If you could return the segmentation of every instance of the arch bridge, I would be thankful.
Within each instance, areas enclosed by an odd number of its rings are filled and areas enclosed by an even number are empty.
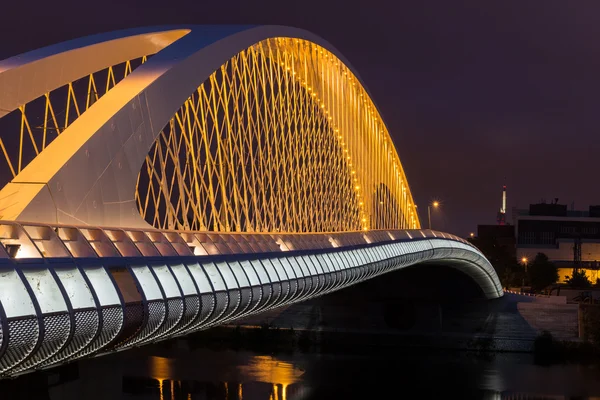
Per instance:
[[[371,97],[356,72],[336,49],[319,37],[299,29],[277,26],[177,26],[133,29],[82,38],[36,50],[0,62],[0,376],[9,376],[190,333],[255,313],[328,293],[385,273],[420,263],[439,263],[460,270],[472,278],[488,299],[504,295],[494,269],[480,252],[463,239],[445,233],[422,229],[402,165],[392,140]]]

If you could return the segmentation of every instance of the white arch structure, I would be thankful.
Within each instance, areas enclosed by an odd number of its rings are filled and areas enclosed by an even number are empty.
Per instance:
[[[504,295],[493,267],[477,249],[458,237],[438,232],[420,229],[409,189],[405,207],[406,230],[376,230],[363,232],[302,234],[270,232],[260,234],[191,232],[154,229],[140,217],[135,201],[136,179],[147,155],[161,131],[185,101],[215,71],[228,60],[256,43],[273,38],[290,38],[312,42],[331,52],[350,69],[342,56],[324,40],[304,30],[279,26],[185,26],[136,29],[79,39],[35,51],[0,62],[0,118],[52,90],[95,71],[148,54],[157,54],[109,91],[77,119],[0,191],[0,375],[13,375],[74,360],[86,356],[126,348],[191,332],[264,310],[321,295],[399,268],[425,262],[443,263],[460,270],[473,278],[488,299]],[[390,161],[397,162],[399,179],[406,180],[393,145],[389,144]]]
[[[240,27],[207,27],[174,28],[166,31],[139,30],[125,31],[122,36],[100,35],[87,40],[68,42],[53,49],[56,53],[49,55],[50,50],[41,50],[0,62],[0,87],[5,88],[0,99],[0,110],[7,112],[77,78],[95,70],[160,50],[154,57],[109,92],[79,118],[44,151],[31,162],[0,194],[0,209],[4,219],[9,219],[55,223],[147,227],[137,209],[134,198],[136,180],[145,158],[160,132],[191,93],[225,62],[243,50],[263,40],[276,37],[304,39],[328,49],[343,61],[343,56],[324,40],[309,32],[300,29],[278,26]],[[63,71],[65,64],[70,70],[53,76],[52,71]]]

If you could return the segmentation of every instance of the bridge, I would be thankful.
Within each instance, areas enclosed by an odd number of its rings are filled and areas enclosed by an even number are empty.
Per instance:
[[[125,30],[68,41],[0,61],[0,376],[10,376],[183,335],[276,307],[313,298],[411,265],[433,263],[458,269],[473,279],[487,298],[502,297],[503,291],[492,266],[476,248],[454,235],[421,228],[417,211],[396,148],[374,103],[358,75],[340,53],[323,39],[303,30],[279,26],[172,26]]]

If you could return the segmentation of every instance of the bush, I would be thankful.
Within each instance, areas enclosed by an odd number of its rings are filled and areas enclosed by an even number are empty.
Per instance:
[[[568,285],[574,288],[589,288],[592,286],[592,282],[589,279],[585,273],[585,270],[575,270],[572,277],[566,276],[566,281]]]
[[[534,358],[536,363],[544,365],[552,363],[557,361],[558,357],[559,350],[557,344],[554,339],[550,332],[544,331],[538,336],[537,336],[534,342]]]

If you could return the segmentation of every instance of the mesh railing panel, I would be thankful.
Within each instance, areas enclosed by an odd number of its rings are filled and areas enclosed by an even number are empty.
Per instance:
[[[194,325],[195,328],[201,324],[204,323],[212,317],[216,312],[216,303],[215,294],[211,293],[205,293],[201,295],[201,312],[200,317],[198,323]]]
[[[82,350],[91,343],[91,342],[100,328],[98,311],[94,309],[86,311],[81,310],[74,313],[75,325],[74,334],[66,347],[61,351],[42,363],[41,366],[47,366],[59,362],[68,358],[74,354]]]
[[[44,326],[44,334],[43,341],[39,349],[35,352],[26,360],[11,371],[12,374],[32,368],[42,363],[60,351],[65,345],[70,335],[71,323],[71,319],[69,315],[65,314],[50,315],[44,316],[43,320]]]
[[[141,342],[155,333],[163,324],[166,318],[166,304],[162,301],[152,301],[147,303],[147,314],[145,319],[146,323],[142,330],[136,335],[118,347],[119,348],[128,347]]]
[[[8,335],[7,333],[8,346],[5,352],[0,359],[0,373],[4,373],[18,364],[28,357],[33,351],[37,343],[39,335],[39,328],[38,319],[34,317],[32,318],[21,318],[7,321],[8,327]]]
[[[142,342],[144,343],[149,342],[154,340],[158,340],[165,336],[172,330],[177,327],[177,325],[183,317],[184,308],[184,304],[182,299],[169,299],[166,303],[166,317],[163,324],[150,336]],[[153,306],[154,308],[150,308],[150,312],[151,314],[155,308],[156,310],[156,306]],[[157,304],[159,303],[151,303],[151,305]]]
[[[177,328],[173,330],[172,334],[176,334],[187,331],[200,316],[201,314],[201,305],[200,298],[197,296],[191,295],[193,296],[187,296],[184,298],[185,304],[185,310],[183,314],[182,318]]]
[[[134,338],[142,328],[145,318],[144,305],[140,302],[133,303],[129,303],[124,306],[124,313],[123,327],[118,337],[115,342],[116,347],[119,347]]]
[[[92,343],[79,354],[76,356],[80,357],[93,354],[105,347],[109,346],[111,342],[115,340],[123,328],[124,318],[124,312],[120,307],[114,306],[116,307],[109,307],[101,309],[102,317],[102,321],[100,334],[92,342]]]

